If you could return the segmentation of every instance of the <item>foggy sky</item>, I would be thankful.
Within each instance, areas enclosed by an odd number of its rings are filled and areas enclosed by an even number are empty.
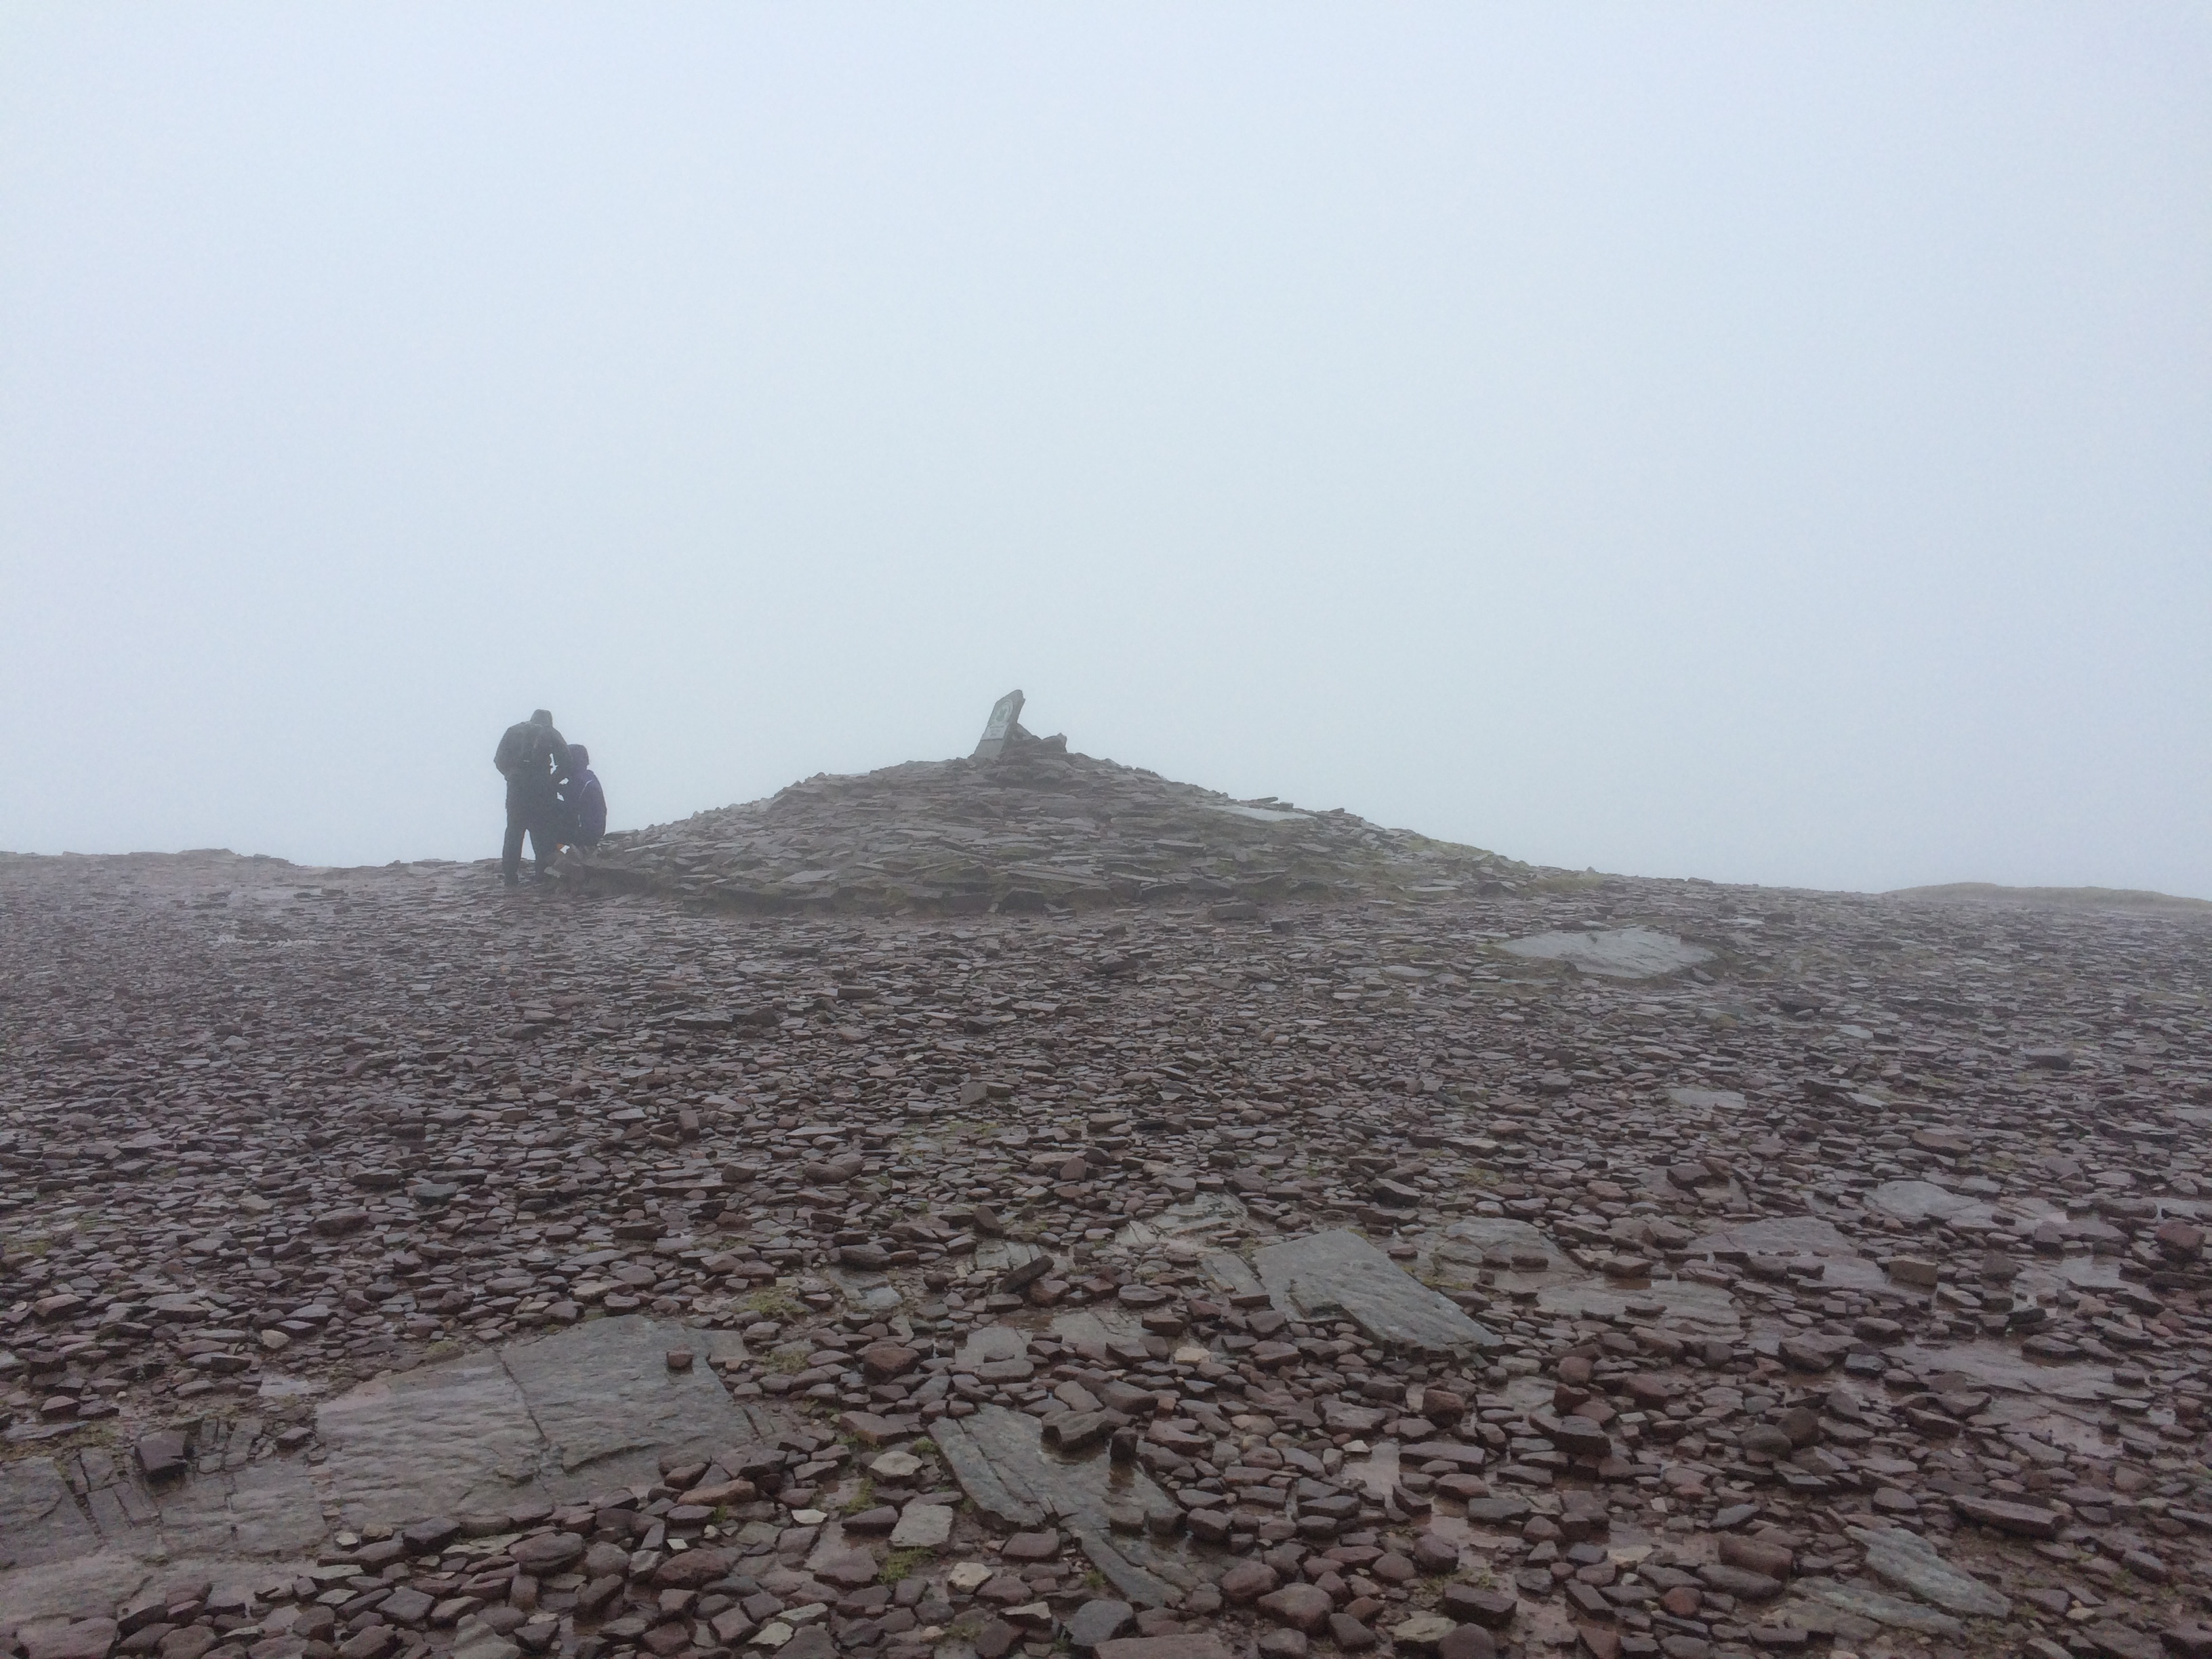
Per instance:
[[[800,776],[967,752],[996,696],[1023,687],[1031,729],[1179,779],[1357,813],[1550,865],[1832,888],[1973,879],[2212,891],[2212,19],[2200,5],[1513,6],[111,6],[0,9],[0,848],[49,852],[227,847],[319,863],[495,855],[502,819],[495,740],[538,704],[593,750],[619,829],[765,794]]]

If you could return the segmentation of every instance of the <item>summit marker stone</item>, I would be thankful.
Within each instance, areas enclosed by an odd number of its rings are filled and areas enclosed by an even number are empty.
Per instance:
[[[994,706],[981,738],[971,757],[975,759],[994,760],[1000,758],[1017,726],[1024,700],[1023,691],[1017,690],[1004,695]]]

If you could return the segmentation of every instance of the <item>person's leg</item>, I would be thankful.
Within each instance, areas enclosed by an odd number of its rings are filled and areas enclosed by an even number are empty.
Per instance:
[[[530,835],[537,875],[542,879],[558,850],[557,805],[542,801],[531,817]]]
[[[523,839],[530,820],[523,804],[511,798],[507,803],[507,819],[501,856],[502,879],[510,887],[517,884]]]

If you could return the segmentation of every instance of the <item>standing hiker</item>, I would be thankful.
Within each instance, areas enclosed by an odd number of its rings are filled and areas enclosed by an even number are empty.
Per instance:
[[[558,842],[559,807],[556,781],[570,766],[570,750],[553,725],[550,712],[539,708],[526,720],[507,728],[495,752],[495,765],[507,781],[507,823],[502,854],[502,877],[507,886],[516,886],[524,834],[529,833],[538,878],[542,879]]]

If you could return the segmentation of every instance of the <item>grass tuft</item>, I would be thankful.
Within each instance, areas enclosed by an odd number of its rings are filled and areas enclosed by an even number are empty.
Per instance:
[[[744,1297],[740,1305],[758,1317],[784,1322],[806,1316],[811,1310],[788,1291],[770,1285]]]
[[[934,1559],[936,1552],[925,1548],[891,1550],[878,1573],[879,1581],[886,1584],[896,1584]]]

